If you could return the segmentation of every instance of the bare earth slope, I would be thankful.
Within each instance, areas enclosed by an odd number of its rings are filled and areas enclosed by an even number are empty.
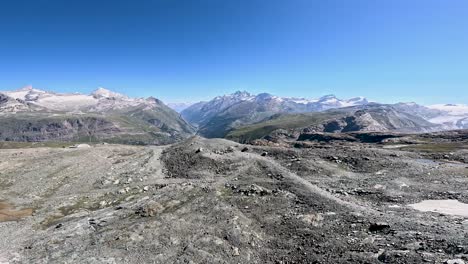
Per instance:
[[[28,148],[0,150],[0,217],[0,258],[0,262],[21,263],[423,263],[441,263],[447,260],[468,257],[468,219],[463,216],[417,211],[410,205],[425,200],[455,200],[468,204],[468,149],[465,141],[435,145],[429,143],[412,145],[370,144],[351,142],[332,142],[325,145],[320,143],[308,148],[273,147],[244,145],[225,140],[194,137],[181,143],[164,147],[147,147],[112,145],[98,145],[80,148]]]

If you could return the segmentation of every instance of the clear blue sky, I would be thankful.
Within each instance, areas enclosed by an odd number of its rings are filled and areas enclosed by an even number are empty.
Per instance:
[[[401,101],[414,101],[422,103],[468,103],[468,1],[464,0],[205,0],[140,0],[136,1],[76,0],[13,0],[0,2],[0,90],[13,89],[30,84],[36,87],[61,92],[88,92],[100,86],[135,96],[155,96],[167,101],[192,101],[244,89],[255,93],[266,92],[286,96],[316,97],[324,94],[333,93],[340,97],[363,96],[384,102]]]

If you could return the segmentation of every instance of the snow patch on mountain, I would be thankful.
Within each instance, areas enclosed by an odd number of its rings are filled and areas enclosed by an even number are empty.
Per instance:
[[[49,109],[61,111],[79,111],[80,109],[92,107],[98,103],[98,100],[89,95],[75,94],[56,94],[50,95],[43,96],[35,102],[40,105]]]
[[[447,112],[453,115],[467,115],[468,113],[468,105],[462,104],[435,104],[437,105],[432,105],[428,106],[429,108],[434,109],[435,109]]]

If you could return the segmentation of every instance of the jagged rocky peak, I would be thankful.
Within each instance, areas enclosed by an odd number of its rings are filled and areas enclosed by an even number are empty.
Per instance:
[[[237,91],[232,94],[231,95],[231,96],[240,97],[250,97],[253,95],[248,92],[244,90],[245,91]]]
[[[97,99],[104,98],[113,99],[124,99],[129,97],[116,92],[114,92],[105,88],[100,87],[90,94]]]

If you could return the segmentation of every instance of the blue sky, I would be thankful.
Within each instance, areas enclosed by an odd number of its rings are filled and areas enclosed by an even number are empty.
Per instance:
[[[154,96],[167,101],[195,101],[238,90],[247,90],[254,93],[267,92],[284,96],[316,97],[331,93],[341,97],[363,96],[383,102],[414,101],[425,104],[440,103],[468,103],[468,0],[381,0],[170,0],[108,1],[16,0],[0,2],[0,90],[8,90],[31,84],[38,88],[63,92],[89,92],[100,86],[133,96]]]

